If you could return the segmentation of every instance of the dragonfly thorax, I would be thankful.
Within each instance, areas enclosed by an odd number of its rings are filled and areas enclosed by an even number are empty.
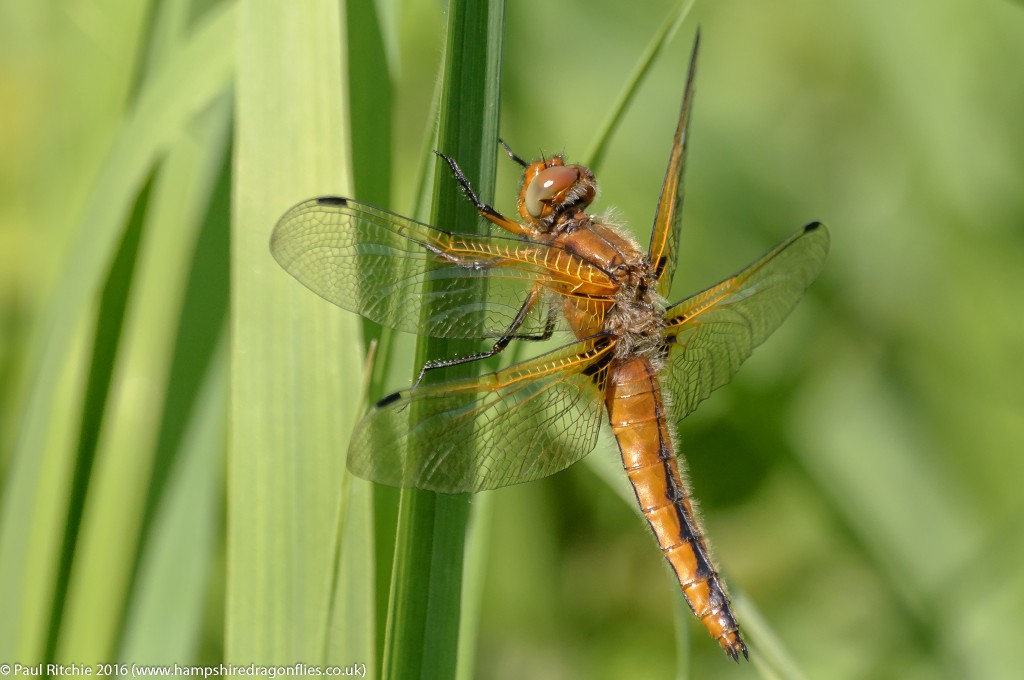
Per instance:
[[[602,218],[595,222],[587,221],[589,232],[600,241],[602,247],[593,247],[587,255],[604,268],[614,277],[618,285],[612,304],[608,307],[604,317],[603,330],[616,338],[616,357],[621,360],[638,356],[647,358],[660,368],[666,302],[657,292],[658,277],[646,254],[640,247],[631,234]]]
[[[657,364],[660,360],[666,303],[657,293],[658,278],[647,256],[632,235],[608,221],[607,216],[597,217],[579,213],[559,222],[555,227],[558,231],[552,243],[605,272],[614,282],[614,293],[601,301],[588,297],[578,301],[571,297],[566,300],[565,310],[570,324],[579,338],[603,332],[616,338],[616,355],[619,360],[642,355]]]
[[[641,356],[648,358],[659,370],[662,362],[663,331],[666,326],[664,316],[666,305],[655,289],[656,279],[645,260],[641,265],[630,272],[615,296],[615,301],[605,316],[605,331],[616,337],[616,358],[620,360]]]

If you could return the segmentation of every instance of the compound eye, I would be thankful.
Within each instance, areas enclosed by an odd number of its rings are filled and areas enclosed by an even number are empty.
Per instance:
[[[555,196],[571,187],[578,180],[579,172],[574,168],[562,166],[553,166],[542,171],[532,180],[527,189],[524,199],[525,207],[530,215],[535,218],[541,217],[545,205],[550,203]]]

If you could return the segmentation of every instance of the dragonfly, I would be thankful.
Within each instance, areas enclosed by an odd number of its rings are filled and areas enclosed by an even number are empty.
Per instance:
[[[570,466],[594,450],[602,427],[610,426],[636,500],[693,613],[732,660],[749,657],[728,593],[711,555],[677,448],[675,426],[714,390],[728,383],[743,361],[781,324],[823,268],[831,240],[824,224],[809,222],[736,274],[678,302],[668,303],[676,268],[684,194],[683,185],[700,37],[697,33],[691,54],[682,103],[647,252],[630,234],[606,219],[585,212],[598,193],[592,170],[557,155],[527,163],[502,142],[509,157],[524,168],[515,221],[481,201],[454,160],[438,153],[492,232],[486,235],[448,231],[348,198],[325,195],[293,206],[278,222],[271,237],[271,253],[287,272],[324,299],[392,329],[441,338],[478,338],[494,342],[488,351],[428,362],[421,372],[493,356],[515,341],[568,340],[558,348],[482,376],[416,384],[381,399],[356,426],[349,444],[347,466],[354,475],[383,484],[451,494],[484,491],[544,478]]]

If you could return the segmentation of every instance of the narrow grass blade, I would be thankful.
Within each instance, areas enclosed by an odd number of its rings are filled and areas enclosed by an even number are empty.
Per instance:
[[[225,327],[227,300],[227,241],[230,171],[228,145],[231,100],[224,96],[179,140],[162,165],[141,245],[136,275],[130,283],[130,301],[124,318],[123,349],[117,355],[115,388],[111,394],[85,509],[87,520],[74,564],[75,586],[69,594],[68,615],[61,647],[63,658],[108,660],[116,656],[132,604],[142,556],[146,553],[156,517],[167,501],[167,481],[177,473],[181,440],[191,418],[203,416],[193,411],[198,391]],[[190,598],[196,607],[203,601],[201,588],[177,600],[183,606]]]
[[[43,656],[45,663],[55,662],[58,640],[64,621],[72,566],[79,548],[86,497],[92,483],[101,426],[108,415],[107,409],[113,373],[121,344],[126,309],[138,258],[139,247],[156,175],[151,175],[137,197],[122,240],[101,293],[89,360],[89,373],[84,394],[73,474],[69,491],[61,550],[51,601],[47,636]],[[111,623],[110,617],[105,617],[103,623]]]
[[[391,168],[392,79],[384,42],[383,29],[375,1],[345,2],[347,54],[346,64],[348,79],[350,123],[352,131],[351,147],[355,195],[362,201],[383,207],[389,205]]]
[[[367,677],[379,677],[376,654],[378,633],[374,623],[376,619],[376,576],[375,561],[371,549],[374,545],[373,485],[345,471],[343,481],[337,528],[335,583],[330,601],[329,623],[324,643],[323,659],[325,663],[346,667],[361,663]]]
[[[228,238],[230,223],[231,154],[230,145],[232,102],[227,93],[170,154],[162,174],[166,181],[154,218],[154,237],[148,247],[147,269],[153,274],[134,320],[139,336],[135,375],[145,376],[144,367],[152,372],[147,382],[164,391],[146,396],[144,410],[127,398],[111,448],[117,456],[118,486],[108,493],[106,526],[118,528],[126,558],[121,581],[125,595],[111,656],[121,655],[127,634],[134,644],[155,649],[163,639],[177,641],[177,658],[190,658],[188,644],[198,644],[184,632],[199,630],[216,535],[222,526],[224,423],[210,423],[204,405],[225,417],[225,405],[203,399],[204,390],[226,389],[213,383],[226,381],[226,330],[228,299]],[[161,542],[186,534],[194,535],[195,543],[182,558],[181,578],[154,581],[150,572],[162,573],[174,564],[153,565],[152,550],[169,549]],[[162,617],[138,609],[144,582],[165,596],[175,592],[174,602],[161,610]],[[116,516],[132,483],[147,492],[129,526]],[[178,635],[169,635],[159,621],[189,619],[192,625],[180,625]],[[215,457],[206,463],[193,462],[194,446],[201,445]],[[110,552],[113,541],[109,539],[98,550]],[[157,663],[151,657],[134,656],[129,659]],[[206,516],[194,512],[198,506],[211,510]],[[99,604],[87,599],[86,612]],[[91,592],[85,598],[102,598],[104,594]],[[169,648],[163,660],[174,657]],[[160,290],[160,282],[174,282]]]
[[[142,554],[136,588],[132,593],[116,660],[121,663],[173,664],[198,659],[206,595],[215,579],[217,540],[223,536],[217,520],[223,516],[223,456],[226,440],[228,369],[226,333],[222,333],[212,359],[195,396],[194,413],[181,437],[179,458],[173,475],[167,482],[166,500],[156,514],[148,533],[147,550]]]
[[[691,660],[692,650],[692,623],[693,615],[686,602],[682,596],[676,596],[673,611],[673,617],[677,656],[676,665],[676,680],[688,680],[691,676],[692,664]]]
[[[484,586],[487,556],[490,549],[490,538],[492,531],[492,518],[494,506],[494,494],[482,494],[474,499],[466,543],[463,583],[460,617],[461,628],[460,632],[457,659],[457,680],[470,680],[475,677],[475,664],[478,626],[483,606],[481,594]]]
[[[447,496],[407,489],[402,494],[383,672],[385,678],[453,678],[457,663],[465,533],[470,512],[467,496]],[[457,160],[484,200],[490,200],[495,171],[501,43],[504,7],[499,0],[483,3],[466,0],[451,0],[438,139],[439,149]],[[477,215],[448,175],[437,175],[431,217],[435,224],[476,225]],[[422,339],[416,356],[420,366],[429,359],[468,353],[477,349],[471,344]],[[468,375],[469,366],[461,366],[466,370],[446,372],[448,376]],[[441,377],[429,373],[426,379]]]
[[[801,680],[805,678],[797,663],[791,656],[780,639],[752,601],[741,592],[733,592],[733,600],[741,616],[751,643],[751,661],[763,678]]]
[[[696,0],[679,0],[669,12],[630,75],[623,90],[616,99],[584,157],[584,164],[598,175],[609,140],[621,121],[626,109],[633,99],[637,90],[662,50],[671,40],[693,6]]]
[[[53,502],[63,494],[70,464],[66,454],[74,444],[67,436],[75,394],[79,394],[82,331],[121,236],[130,207],[158,158],[176,141],[184,128],[226,88],[232,65],[233,5],[211,9],[183,46],[172,54],[146,81],[112,145],[81,214],[74,220],[75,230],[67,261],[36,340],[32,384],[21,420],[17,443],[7,471],[0,522],[0,608],[8,613],[0,624],[0,654],[30,660],[42,654],[39,612],[47,610],[56,555],[52,537],[64,535]]]
[[[345,28],[347,40],[346,63],[352,149],[354,192],[357,199],[385,208],[391,207],[392,111],[393,56],[389,64],[386,31],[379,2],[345,2]],[[352,533],[362,529],[357,513],[343,512],[343,521],[352,523],[346,532],[349,542],[369,541],[373,546],[374,578],[372,588],[374,611],[374,629],[368,632],[375,648],[374,666],[377,670],[382,657],[398,508],[398,491],[392,488],[367,486],[354,479],[347,503],[356,504],[349,509],[372,512],[373,524],[372,535],[363,539]],[[372,376],[366,393],[371,403],[383,396],[388,375],[396,376],[396,346],[411,343],[410,338],[396,338],[395,332],[366,319],[361,319],[364,349],[376,342]],[[353,631],[367,628],[368,621],[357,621],[351,614],[353,609],[338,602],[335,609]],[[345,573],[352,579],[351,569],[359,566],[350,560],[354,551],[341,546],[343,563],[339,578]],[[338,630],[337,637],[346,638],[345,632]],[[343,586],[339,594],[346,600]],[[364,508],[364,501],[373,505]]]

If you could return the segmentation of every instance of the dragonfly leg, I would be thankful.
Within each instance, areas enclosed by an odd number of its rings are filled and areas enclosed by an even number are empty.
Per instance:
[[[497,226],[516,234],[524,236],[532,236],[535,231],[503,215],[479,199],[468,180],[455,160],[437,150],[433,152],[447,163],[460,187],[473,204],[480,215]]]
[[[549,311],[544,330],[538,334],[517,334],[513,336],[516,340],[537,341],[545,341],[551,338],[554,332],[557,317],[556,310],[553,306]]]
[[[515,162],[523,167],[528,167],[529,163],[513,152],[509,146],[504,140],[499,138],[499,142],[504,149],[507,155]]]
[[[463,364],[492,357],[505,349],[512,339],[545,340],[550,337],[554,329],[554,316],[549,315],[544,332],[539,335],[533,335],[519,336],[517,332],[540,297],[541,289],[539,285],[535,285],[521,307],[509,328],[504,331],[492,348],[486,351],[449,359],[430,360],[424,364],[415,383],[414,388],[419,385],[427,371],[435,369]]]

